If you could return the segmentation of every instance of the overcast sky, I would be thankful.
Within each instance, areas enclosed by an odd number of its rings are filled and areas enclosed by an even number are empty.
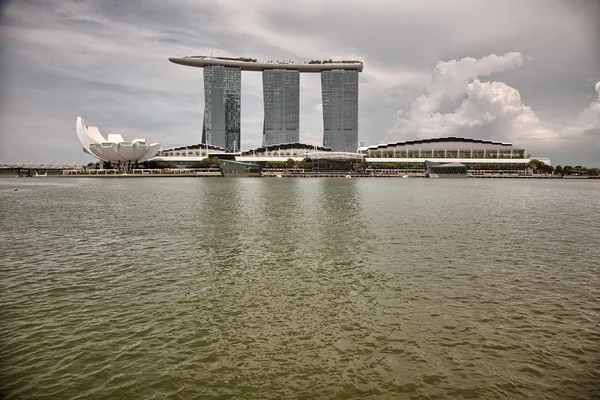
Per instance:
[[[360,75],[359,140],[368,144],[428,137],[456,136],[510,141],[538,156],[549,156],[555,164],[600,165],[600,0],[369,0],[290,1],[272,0],[122,0],[43,1],[16,0],[0,3],[0,160],[93,161],[83,153],[74,129],[78,115],[105,134],[120,133],[127,139],[140,138],[161,142],[165,146],[200,143],[204,102],[202,69],[171,64],[167,57],[179,55],[215,55],[252,57],[261,60],[292,60],[301,62],[338,56],[364,61],[364,71]],[[262,74],[246,71],[242,75],[242,148],[260,146],[263,120]],[[302,142],[322,144],[320,75],[302,73],[300,137]]]

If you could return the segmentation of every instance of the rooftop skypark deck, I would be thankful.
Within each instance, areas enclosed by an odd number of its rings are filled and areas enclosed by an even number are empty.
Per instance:
[[[168,58],[171,62],[182,65],[196,67],[214,66],[215,65],[229,67],[237,67],[242,70],[253,71],[261,71],[275,69],[297,70],[304,73],[317,73],[329,70],[355,70],[362,73],[363,67],[363,63],[355,60],[349,61],[328,59],[330,60],[313,60],[303,63],[297,63],[289,61],[277,61],[259,62],[255,59],[241,57],[237,58],[227,57],[199,56],[181,56]]]

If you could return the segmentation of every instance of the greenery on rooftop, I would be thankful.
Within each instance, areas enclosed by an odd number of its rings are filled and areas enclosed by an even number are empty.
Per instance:
[[[321,64],[340,63],[360,63],[360,61],[353,61],[339,60],[335,61],[331,59],[327,60],[312,60],[307,63],[310,64]]]
[[[242,61],[247,62],[257,62],[257,59],[244,57],[215,57],[213,58],[224,60]]]

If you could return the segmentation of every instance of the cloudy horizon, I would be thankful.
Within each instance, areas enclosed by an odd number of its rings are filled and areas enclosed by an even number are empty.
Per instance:
[[[167,58],[179,55],[217,55],[250,57],[262,60],[292,60],[300,62],[340,56],[364,61],[359,90],[359,140],[368,144],[422,138],[452,136],[508,141],[536,156],[549,156],[553,163],[600,167],[600,6],[595,0],[490,0],[428,1],[328,1],[278,2],[271,0],[227,1],[64,1],[55,3],[23,0],[1,3],[0,20],[0,160],[94,161],[83,153],[75,133],[75,119],[80,116],[106,134],[119,133],[130,139],[141,137],[170,146],[200,143],[204,102],[202,69],[171,64]],[[261,146],[263,114],[261,73],[242,72],[242,148]],[[300,141],[313,144],[322,144],[322,125],[320,79],[318,74],[301,74]]]

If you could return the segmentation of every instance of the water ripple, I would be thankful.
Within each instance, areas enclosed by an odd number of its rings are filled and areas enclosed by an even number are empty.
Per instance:
[[[20,190],[12,193],[16,180],[0,179],[1,219],[0,246],[3,261],[0,267],[0,393],[6,398],[227,398],[600,398],[600,332],[596,323],[600,318],[600,249],[600,185],[588,182],[558,182],[296,179],[184,179],[35,181],[19,180]]]

